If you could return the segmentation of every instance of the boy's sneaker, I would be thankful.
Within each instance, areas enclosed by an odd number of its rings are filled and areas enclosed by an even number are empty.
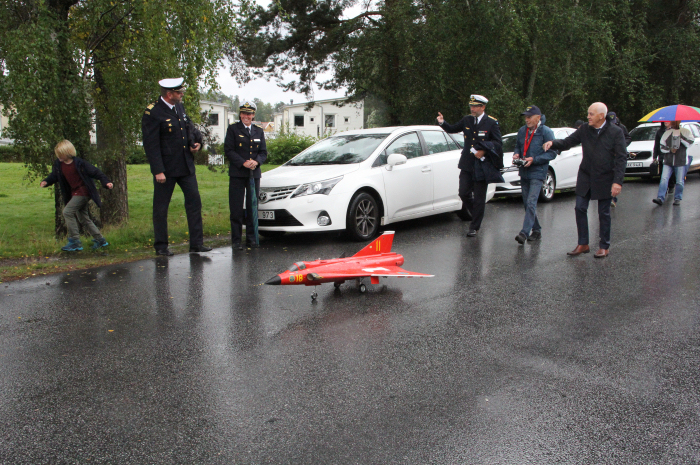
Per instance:
[[[681,200],[680,199],[676,199],[673,201],[673,205],[676,206],[680,205],[681,204]]]
[[[78,239],[69,238],[67,244],[61,248],[62,251],[73,252],[78,251],[82,251],[83,249],[81,241]]]
[[[92,249],[95,250],[105,247],[109,245],[109,244],[104,237],[100,239],[92,239],[93,242]]]

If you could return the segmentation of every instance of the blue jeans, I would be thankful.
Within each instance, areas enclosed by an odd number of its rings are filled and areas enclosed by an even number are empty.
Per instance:
[[[530,234],[530,231],[540,231],[541,227],[538,221],[537,214],[536,212],[538,199],[542,188],[543,180],[530,179],[530,180],[521,180],[521,187],[523,200],[526,214],[521,232],[527,236]]]
[[[578,245],[589,245],[589,235],[587,211],[591,197],[590,189],[585,196],[576,196],[575,214],[578,233]],[[601,249],[609,249],[611,232],[611,198],[598,200],[598,216],[599,214],[600,240],[599,245]]]
[[[669,180],[672,172],[675,172],[676,178],[676,184],[674,192],[674,198],[681,201],[684,187],[685,174],[687,169],[686,165],[677,167],[672,167],[664,164],[657,197],[663,201],[665,200]]]

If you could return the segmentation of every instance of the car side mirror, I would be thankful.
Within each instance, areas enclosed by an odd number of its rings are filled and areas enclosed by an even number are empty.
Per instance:
[[[390,155],[389,155],[387,159],[387,163],[386,167],[388,171],[392,170],[394,166],[399,165],[405,164],[407,162],[407,158],[406,156],[402,154],[395,153]]]

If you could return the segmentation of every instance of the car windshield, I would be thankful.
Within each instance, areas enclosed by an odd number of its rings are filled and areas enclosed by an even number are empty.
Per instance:
[[[292,159],[287,164],[292,166],[309,165],[342,164],[348,164],[359,163],[367,159],[389,134],[375,134],[337,135],[320,141]]]
[[[513,152],[514,152],[515,147],[516,143],[516,135],[510,135],[506,136],[502,136],[502,148],[504,153]]]
[[[646,126],[644,127],[639,127],[635,128],[629,133],[633,141],[653,141],[660,126]]]

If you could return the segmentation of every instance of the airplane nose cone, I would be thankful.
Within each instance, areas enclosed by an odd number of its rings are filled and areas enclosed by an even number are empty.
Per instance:
[[[272,285],[280,285],[281,283],[281,279],[279,275],[276,275],[265,282],[265,284]]]

